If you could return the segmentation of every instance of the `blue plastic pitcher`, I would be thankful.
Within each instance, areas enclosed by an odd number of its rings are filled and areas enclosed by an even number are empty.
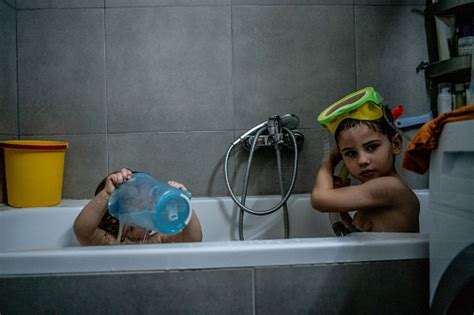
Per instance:
[[[108,207],[110,214],[124,224],[146,228],[165,234],[175,234],[183,230],[189,222],[192,214],[190,202],[191,195],[189,192],[175,188],[165,183],[160,182],[148,174],[142,173],[134,173],[129,180],[124,183],[114,190],[109,200]]]

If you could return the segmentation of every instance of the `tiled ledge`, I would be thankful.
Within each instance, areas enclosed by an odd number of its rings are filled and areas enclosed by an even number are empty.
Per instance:
[[[16,9],[40,9],[63,8],[104,8],[104,0],[67,0],[69,1],[61,0],[16,0]]]
[[[72,8],[98,8],[129,7],[175,6],[226,6],[233,5],[237,6],[244,5],[268,6],[277,5],[289,5],[293,6],[306,5],[349,5],[362,6],[366,5],[375,6],[394,6],[425,5],[425,0],[2,0],[18,9],[49,9]]]

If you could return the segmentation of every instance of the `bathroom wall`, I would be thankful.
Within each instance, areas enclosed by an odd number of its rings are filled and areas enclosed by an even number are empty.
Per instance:
[[[0,0],[0,140],[11,139],[17,139],[18,135],[18,113],[17,90],[16,35],[16,19],[15,0]],[[4,159],[3,150],[0,149],[0,202],[2,202],[6,193],[6,188],[4,172]]]
[[[2,109],[0,134],[3,138],[64,140],[71,144],[66,156],[63,198],[90,198],[99,180],[111,171],[124,167],[149,172],[162,180],[175,179],[184,183],[195,196],[221,196],[227,194],[223,174],[223,158],[230,143],[242,132],[275,114],[293,113],[299,116],[306,141],[300,155],[300,164],[295,193],[305,193],[311,190],[315,173],[323,156],[323,144],[327,136],[316,123],[316,115],[331,103],[359,88],[373,85],[391,105],[404,104],[407,116],[423,114],[430,110],[423,72],[417,75],[415,68],[427,55],[423,14],[425,0],[173,0],[17,0],[1,1],[1,40],[7,43],[0,56],[9,71],[1,74]],[[274,151],[258,150],[253,168],[250,194],[273,194],[279,192]],[[230,171],[236,174],[235,189],[240,192],[247,152],[236,152],[230,159]],[[413,188],[427,188],[427,178],[402,171]],[[292,154],[288,151],[284,155],[285,171],[289,179]],[[16,82],[15,47],[18,58],[18,96]]]

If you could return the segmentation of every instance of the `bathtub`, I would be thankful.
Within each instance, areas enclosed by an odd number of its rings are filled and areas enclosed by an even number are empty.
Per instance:
[[[238,241],[238,211],[230,198],[194,198],[191,203],[201,221],[203,233],[203,243],[147,244],[141,245],[79,247],[72,230],[73,221],[87,201],[83,200],[65,200],[57,207],[37,208],[11,208],[4,206],[0,208],[0,230],[2,234],[0,248],[0,274],[82,273],[86,272],[189,269],[255,266],[290,265],[323,263],[415,259],[428,257],[428,235],[421,233],[356,233],[342,238],[333,236],[327,216],[312,209],[310,205],[309,195],[293,195],[288,203],[290,218],[290,239],[283,239],[283,227],[282,210],[267,216],[244,215],[244,233],[245,241]],[[247,204],[256,209],[267,209],[278,201],[276,196],[248,197]],[[418,190],[417,194],[422,206],[422,215],[427,204],[428,190]],[[138,258],[133,265],[119,257],[130,256]],[[421,220],[422,232],[425,225],[425,220]],[[82,257],[85,262],[76,258]]]
[[[232,309],[244,313],[271,309],[258,294],[266,294],[259,281],[263,281],[269,289],[276,290],[273,277],[266,279],[263,275],[273,269],[290,273],[318,269],[299,276],[305,279],[320,273],[320,268],[336,268],[337,274],[344,275],[347,269],[353,279],[358,271],[369,277],[382,272],[375,280],[392,277],[395,269],[395,281],[404,281],[413,289],[401,296],[397,311],[412,311],[403,300],[421,296],[422,302],[413,302],[410,307],[416,307],[416,311],[424,311],[427,298],[423,290],[428,291],[427,277],[428,237],[425,233],[354,233],[344,237],[334,237],[327,216],[310,208],[309,194],[292,195],[288,203],[290,218],[290,239],[283,239],[283,223],[281,211],[263,217],[245,215],[244,226],[245,241],[238,241],[238,211],[230,198],[193,198],[192,205],[200,220],[203,231],[203,243],[152,244],[79,247],[72,230],[73,221],[87,200],[65,200],[56,207],[15,209],[4,205],[0,207],[0,306],[5,303],[11,311],[32,310],[23,302],[15,300],[12,289],[32,291],[27,301],[38,299],[38,291],[55,289],[56,295],[75,290],[73,283],[79,283],[92,293],[99,286],[96,279],[130,279],[140,278],[141,285],[151,278],[176,276],[182,282],[191,271],[191,286],[196,285],[195,277],[204,277],[191,294],[198,294],[209,289],[216,294],[222,294],[222,290],[235,290],[241,293],[243,282],[251,292],[242,303],[235,296],[229,299]],[[278,201],[278,196],[248,197],[247,203],[252,208],[267,209]],[[421,232],[427,229],[428,190],[416,190],[422,207],[420,217]],[[168,311],[230,311],[220,303],[208,308],[182,309],[183,305],[170,298]],[[44,300],[52,297],[44,292],[35,310],[54,311]],[[215,283],[209,279],[209,274],[226,270]],[[87,311],[88,304],[79,303],[70,310]],[[274,298],[279,295],[275,293],[267,298],[275,303]],[[279,305],[274,311],[279,312],[286,309]],[[374,294],[382,294],[378,288],[374,287]],[[228,285],[224,288],[220,287],[222,281]],[[52,301],[50,305],[56,305],[58,300]],[[382,270],[393,270],[389,274]],[[235,303],[240,303],[241,308],[236,307]],[[342,292],[340,287],[333,290]],[[289,279],[297,279],[296,274]],[[304,308],[305,312],[312,309]]]

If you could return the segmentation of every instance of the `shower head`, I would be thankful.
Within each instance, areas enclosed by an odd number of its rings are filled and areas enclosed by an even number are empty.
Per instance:
[[[292,129],[296,129],[299,125],[299,117],[294,114],[286,114],[281,117],[281,123],[282,127],[285,127],[292,130]]]

